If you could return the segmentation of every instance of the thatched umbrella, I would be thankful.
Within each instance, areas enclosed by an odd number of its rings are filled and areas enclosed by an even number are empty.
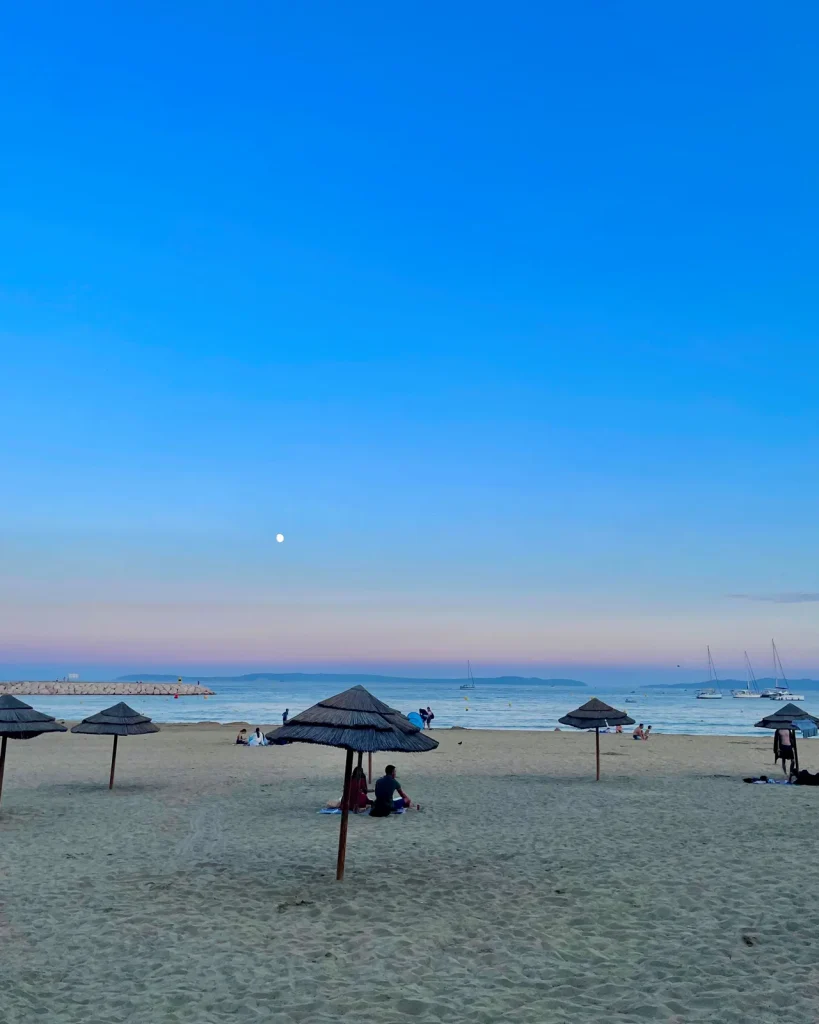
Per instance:
[[[0,769],[0,797],[1,799],[5,766],[7,739],[30,739],[46,732],[66,732],[66,727],[57,723],[54,717],[38,712],[12,695],[0,695]]]
[[[600,780],[600,762],[599,729],[634,724],[634,720],[625,713],[617,710],[596,698],[592,698],[585,704],[574,711],[559,719],[559,722],[577,729],[595,729],[596,767],[596,780]]]
[[[761,721],[755,723],[755,727],[776,730],[784,728],[789,731],[793,756],[793,763],[792,768],[793,772],[799,772],[798,755],[796,740],[796,730],[798,721],[810,721],[819,727],[819,719],[809,714],[791,702],[780,707],[772,714],[764,717]],[[777,741],[778,736],[775,732],[774,745],[774,750],[777,757],[778,745]],[[785,769],[785,761],[783,757],[783,772]]]
[[[274,732],[278,740],[319,744],[343,748],[347,751],[344,779],[337,865],[337,880],[341,880],[344,874],[353,753],[358,752],[360,765],[363,752],[426,752],[436,748],[438,743],[409,721],[404,715],[377,699],[364,688],[358,685],[325,700],[292,718]]]
[[[109,790],[113,788],[118,739],[121,736],[142,735],[161,731],[148,717],[141,715],[122,701],[113,706],[87,718],[71,729],[71,733],[78,733],[113,736],[113,744],[109,783]]]

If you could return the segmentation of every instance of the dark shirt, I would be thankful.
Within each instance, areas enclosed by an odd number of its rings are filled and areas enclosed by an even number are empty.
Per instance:
[[[375,788],[375,793],[376,803],[383,805],[392,805],[394,794],[400,789],[400,785],[398,781],[395,777],[386,775],[376,781]]]

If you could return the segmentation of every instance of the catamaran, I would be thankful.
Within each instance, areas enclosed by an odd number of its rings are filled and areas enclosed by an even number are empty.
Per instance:
[[[762,696],[767,696],[772,700],[785,702],[804,701],[804,696],[790,692],[779,655],[774,641],[772,638],[772,652],[775,686],[773,689],[763,691]]]
[[[468,660],[468,681],[460,686],[460,690],[471,689],[475,689],[475,684],[474,679],[471,668],[471,664]]]
[[[696,699],[721,699],[723,695],[717,686],[709,686],[698,691],[696,695]],[[714,664],[710,650],[710,646],[707,646],[707,651],[709,675],[709,683],[719,684]]]
[[[744,652],[748,682],[747,688],[743,689],[735,689],[731,691],[734,698],[758,698],[762,696],[759,691],[756,679],[747,651]]]

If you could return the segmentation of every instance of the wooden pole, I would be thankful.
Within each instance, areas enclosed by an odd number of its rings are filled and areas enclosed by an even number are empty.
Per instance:
[[[354,813],[359,813],[360,805],[359,793],[357,788],[355,803]],[[357,763],[357,767],[361,772],[362,766],[363,752],[360,751],[358,754]],[[357,778],[357,787],[360,787],[360,784]]]
[[[368,784],[372,784],[372,753],[368,751]]]
[[[7,737],[3,735],[0,745],[0,800],[2,797],[2,792],[5,765],[6,753]]]
[[[349,802],[353,755],[353,751],[348,749],[346,759],[342,802],[342,813],[340,827],[336,877],[338,881],[343,879],[345,867],[347,832],[348,826]]]
[[[798,753],[796,739],[796,731],[791,729],[791,735],[793,754],[792,769],[792,773],[798,774],[799,770]]]
[[[118,736],[114,734],[110,774],[109,785],[109,791],[113,788],[114,781]]]
[[[600,756],[599,733],[599,727],[595,729],[596,743],[595,742],[596,749],[596,780],[599,781],[600,777]]]

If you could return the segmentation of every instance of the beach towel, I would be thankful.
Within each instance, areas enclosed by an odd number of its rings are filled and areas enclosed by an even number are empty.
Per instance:
[[[748,777],[743,779],[743,781],[750,784],[765,785],[794,785],[789,779],[773,779],[766,776],[762,777]]]

